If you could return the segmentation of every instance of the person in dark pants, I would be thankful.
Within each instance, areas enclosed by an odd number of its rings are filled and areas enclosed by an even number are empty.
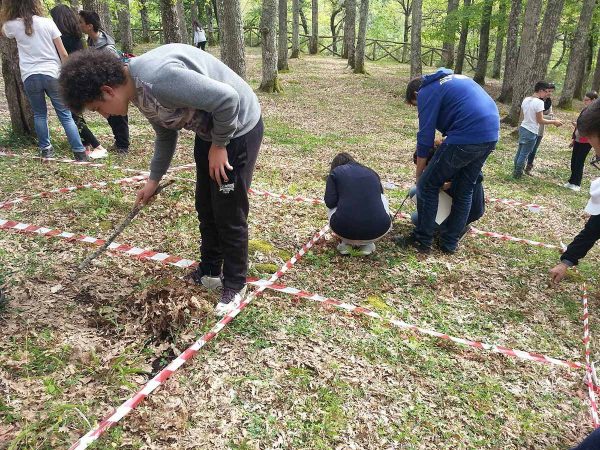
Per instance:
[[[600,178],[596,178],[591,184],[590,189],[590,199],[585,208],[585,212],[591,216],[583,229],[567,247],[560,257],[560,263],[550,270],[551,281],[558,284],[564,277],[569,267],[577,265],[580,259],[586,256],[588,252],[600,238]],[[580,136],[587,138],[590,144],[594,149],[596,156],[593,162],[594,167],[599,168],[597,161],[600,159],[600,100],[596,99],[579,116],[577,122],[577,128]]]
[[[577,446],[570,450],[600,450],[600,428],[597,428],[589,435]]]
[[[564,184],[564,187],[576,191],[580,191],[585,161],[592,147],[589,143],[587,138],[581,136],[576,126],[573,133],[571,145],[572,149],[571,166],[571,175],[567,183]],[[583,100],[585,108],[582,112],[595,100],[598,98],[598,94],[594,91],[587,92]]]
[[[113,55],[120,60],[122,55],[116,48],[114,39],[102,30],[99,16],[96,12],[83,10],[79,12],[79,25],[82,32],[88,35],[87,43],[89,48],[106,51]],[[128,119],[127,115],[115,115],[107,116],[107,120],[112,130],[115,141],[113,148],[117,154],[124,155],[128,153],[130,145]]]
[[[69,55],[76,51],[83,50],[82,35],[78,22],[78,19],[73,9],[65,5],[59,4],[50,10],[50,14],[61,33],[61,39],[66,50]],[[99,142],[93,133],[89,128],[83,116],[71,112],[72,116],[78,129],[83,144],[86,148],[88,152],[88,156],[93,159],[103,158],[107,156],[107,151]]]
[[[411,235],[399,237],[396,242],[403,247],[412,246],[422,253],[429,253],[431,249],[438,204],[439,191],[448,180],[453,180],[455,195],[449,220],[440,236],[440,248],[443,252],[451,254],[455,252],[469,215],[474,188],[482,168],[487,158],[494,149],[499,135],[499,114],[495,102],[478,84],[466,76],[453,74],[451,70],[443,68],[435,73],[410,80],[406,92],[406,102],[418,107],[419,129],[417,136],[417,161],[416,172],[418,207],[418,223]],[[436,128],[446,138],[427,165],[427,157],[434,144]]]
[[[210,289],[222,287],[221,299],[216,308],[216,315],[225,315],[240,304],[245,294],[248,262],[248,193],[263,134],[263,124],[258,99],[250,86],[226,65],[210,54],[192,46],[180,44],[167,44],[133,59],[126,66],[108,53],[91,50],[75,53],[62,68],[60,82],[66,102],[77,111],[86,108],[104,115],[126,115],[130,101],[134,104],[153,126],[156,134],[154,155],[151,162],[149,181],[138,193],[136,203],[146,204],[152,197],[160,180],[166,173],[174,154],[180,129],[187,129],[196,133],[194,152],[197,168],[197,183],[196,202],[201,234],[201,265],[190,275],[194,281]]]

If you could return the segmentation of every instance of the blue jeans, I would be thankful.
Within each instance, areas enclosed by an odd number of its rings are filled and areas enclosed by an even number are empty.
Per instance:
[[[527,163],[527,165],[532,166],[534,162],[537,152],[543,136],[539,135],[538,135],[536,139],[536,142],[533,149],[529,155]]]
[[[59,119],[66,133],[69,144],[74,152],[84,152],[85,150],[83,145],[76,125],[72,117],[71,112],[64,104],[60,96],[58,83],[57,79],[47,75],[39,74],[35,74],[28,77],[24,83],[24,89],[32,108],[34,115],[34,124],[38,140],[38,144],[41,149],[45,149],[51,146],[47,117],[47,108],[45,95],[48,95]]]
[[[415,239],[425,246],[432,246],[438,204],[439,192],[445,182],[451,179],[453,184],[453,202],[450,215],[441,228],[440,241],[440,246],[451,251],[455,250],[467,222],[471,208],[473,193],[482,168],[490,153],[495,149],[496,141],[484,143],[459,145],[451,144],[442,144],[436,152],[417,183],[417,200],[418,222],[414,232]]]
[[[533,152],[537,142],[538,135],[528,130],[523,127],[519,127],[519,145],[514,161],[514,169],[513,176],[516,178],[520,178],[523,174],[524,169],[529,156]]]

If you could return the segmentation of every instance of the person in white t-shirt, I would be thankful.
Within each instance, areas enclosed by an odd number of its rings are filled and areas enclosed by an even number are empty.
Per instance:
[[[533,95],[525,98],[522,103],[521,108],[523,119],[519,128],[519,146],[514,161],[514,167],[513,176],[518,179],[522,177],[530,153],[534,150],[540,131],[540,125],[550,125],[561,126],[562,122],[555,119],[552,120],[544,119],[543,112],[545,108],[544,103],[544,99],[551,93],[552,86],[548,83],[544,81],[538,81],[535,86]]]
[[[195,19],[193,22],[193,33],[194,31],[193,40],[194,46],[203,50],[205,50],[205,48],[207,40],[206,35],[203,29]]]
[[[1,33],[6,37],[16,39],[18,50],[20,71],[24,86],[25,93],[31,105],[34,115],[34,124],[40,150],[41,157],[46,158],[52,157],[54,153],[49,134],[47,115],[46,95],[48,96],[65,131],[76,161],[84,161],[88,160],[75,123],[68,108],[64,104],[60,96],[58,83],[61,62],[67,59],[67,53],[61,40],[61,34],[54,22],[50,19],[42,17],[43,11],[42,6],[39,0],[3,0],[0,12]]]

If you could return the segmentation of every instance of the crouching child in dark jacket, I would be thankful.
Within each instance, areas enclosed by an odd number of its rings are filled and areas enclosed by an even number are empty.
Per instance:
[[[334,233],[341,239],[341,243],[337,246],[338,251],[344,255],[350,254],[353,247],[362,255],[370,255],[375,249],[375,243],[391,230],[392,222],[388,201],[384,194],[379,176],[375,171],[355,161],[353,157],[347,153],[340,153],[333,159],[327,180],[324,201],[329,210],[330,226]]]

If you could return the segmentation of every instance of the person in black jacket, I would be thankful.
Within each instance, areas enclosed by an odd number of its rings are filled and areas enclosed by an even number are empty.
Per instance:
[[[327,179],[324,200],[329,212],[330,226],[333,231],[342,241],[337,247],[338,251],[344,255],[350,254],[353,247],[360,255],[370,255],[375,249],[375,242],[383,237],[391,229],[392,221],[388,202],[384,194],[379,176],[375,171],[356,162],[350,154],[344,152],[336,155],[331,164],[330,172]]]
[[[61,39],[66,50],[69,55],[76,51],[83,49],[82,36],[78,19],[73,10],[69,7],[65,5],[59,4],[50,10],[50,15],[61,33]],[[76,124],[83,144],[89,150],[90,148],[89,157],[95,159],[102,158],[107,156],[107,151],[99,142],[87,125],[83,116],[71,113]]]
[[[565,276],[568,268],[578,264],[579,260],[584,257],[588,252],[600,238],[600,178],[598,178],[591,183],[590,192],[591,197],[586,206],[585,211],[591,216],[583,229],[569,245],[560,258],[561,262],[550,270],[551,281],[558,284]],[[600,168],[597,163],[600,159],[600,98],[591,103],[579,116],[577,122],[577,128],[580,136],[585,137],[594,149],[596,156],[592,163],[596,168]]]

